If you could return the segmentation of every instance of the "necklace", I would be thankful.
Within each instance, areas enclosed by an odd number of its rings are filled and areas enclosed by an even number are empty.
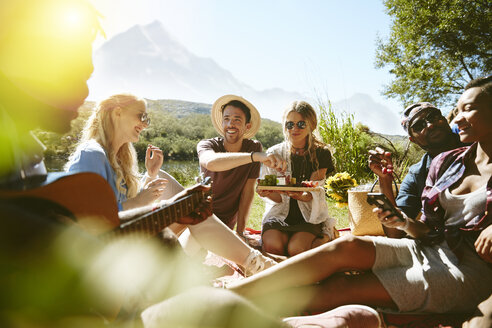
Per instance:
[[[292,152],[297,155],[302,155],[304,153],[305,149],[305,147],[299,147],[301,148],[295,147],[292,144],[291,148],[292,147],[294,151]]]

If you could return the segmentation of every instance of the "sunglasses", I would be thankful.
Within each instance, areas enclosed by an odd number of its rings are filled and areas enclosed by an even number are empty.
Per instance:
[[[424,117],[415,121],[411,126],[412,131],[416,133],[418,133],[422,132],[424,128],[426,128],[428,124],[433,124],[441,120],[443,117],[441,113],[437,111],[432,111]]]
[[[296,123],[292,122],[294,121],[289,121],[285,123],[285,128],[289,130],[293,129],[296,126],[296,124],[299,129],[305,129],[306,127],[307,126],[305,121],[299,121]]]
[[[150,125],[151,119],[150,121],[150,117],[149,117],[147,112],[139,114],[140,120],[142,122],[148,124],[146,125]]]

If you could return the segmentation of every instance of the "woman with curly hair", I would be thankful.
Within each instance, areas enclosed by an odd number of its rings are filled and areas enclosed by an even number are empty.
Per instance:
[[[329,216],[324,191],[320,187],[320,190],[307,192],[257,190],[258,194],[265,199],[266,207],[262,225],[262,238],[263,250],[275,254],[293,256],[322,244],[326,240],[325,236],[333,239],[335,220]],[[316,113],[309,103],[302,101],[295,101],[285,111],[283,117],[283,129],[285,141],[270,148],[267,153],[278,154],[288,162],[288,171],[297,181],[312,180],[323,186],[326,176],[334,171],[331,154],[327,146],[316,137],[317,118]],[[276,174],[273,169],[264,167],[264,174]]]

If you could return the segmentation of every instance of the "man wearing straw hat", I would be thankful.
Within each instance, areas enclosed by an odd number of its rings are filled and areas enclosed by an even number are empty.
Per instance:
[[[257,109],[248,101],[241,97],[233,95],[225,95],[216,100],[212,107],[211,114],[212,122],[216,130],[221,136],[200,141],[197,147],[198,156],[202,173],[212,178],[213,206],[213,213],[232,229],[237,224],[236,230],[239,235],[243,234],[253,199],[256,180],[259,176],[261,163],[284,172],[286,168],[286,162],[275,154],[268,155],[262,151],[262,146],[259,141],[249,139],[254,136],[260,127],[261,119]]]

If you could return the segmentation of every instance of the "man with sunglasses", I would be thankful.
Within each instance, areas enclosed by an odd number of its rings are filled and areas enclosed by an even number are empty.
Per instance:
[[[202,173],[212,178],[213,206],[213,213],[232,229],[236,226],[236,230],[239,235],[243,234],[254,196],[256,180],[259,176],[261,163],[280,171],[285,171],[287,164],[283,159],[276,155],[268,155],[262,151],[262,144],[257,140],[251,140],[260,127],[261,119],[257,109],[248,101],[241,97],[233,95],[225,95],[216,100],[212,107],[211,115],[213,124],[220,137],[203,140],[196,146]]]
[[[416,219],[419,215],[421,208],[421,195],[424,188],[430,164],[435,156],[445,151],[463,146],[458,135],[453,132],[446,119],[438,108],[427,102],[421,102],[410,105],[406,108],[402,115],[402,126],[409,136],[409,140],[416,144],[426,151],[426,153],[419,162],[411,166],[408,173],[402,181],[398,195],[395,200],[392,189],[392,165],[391,154],[378,147],[369,151],[369,167],[379,178],[381,192],[385,194],[393,204],[400,208],[406,214],[411,218]],[[400,237],[404,235],[402,231],[385,227],[385,233],[390,237]]]

